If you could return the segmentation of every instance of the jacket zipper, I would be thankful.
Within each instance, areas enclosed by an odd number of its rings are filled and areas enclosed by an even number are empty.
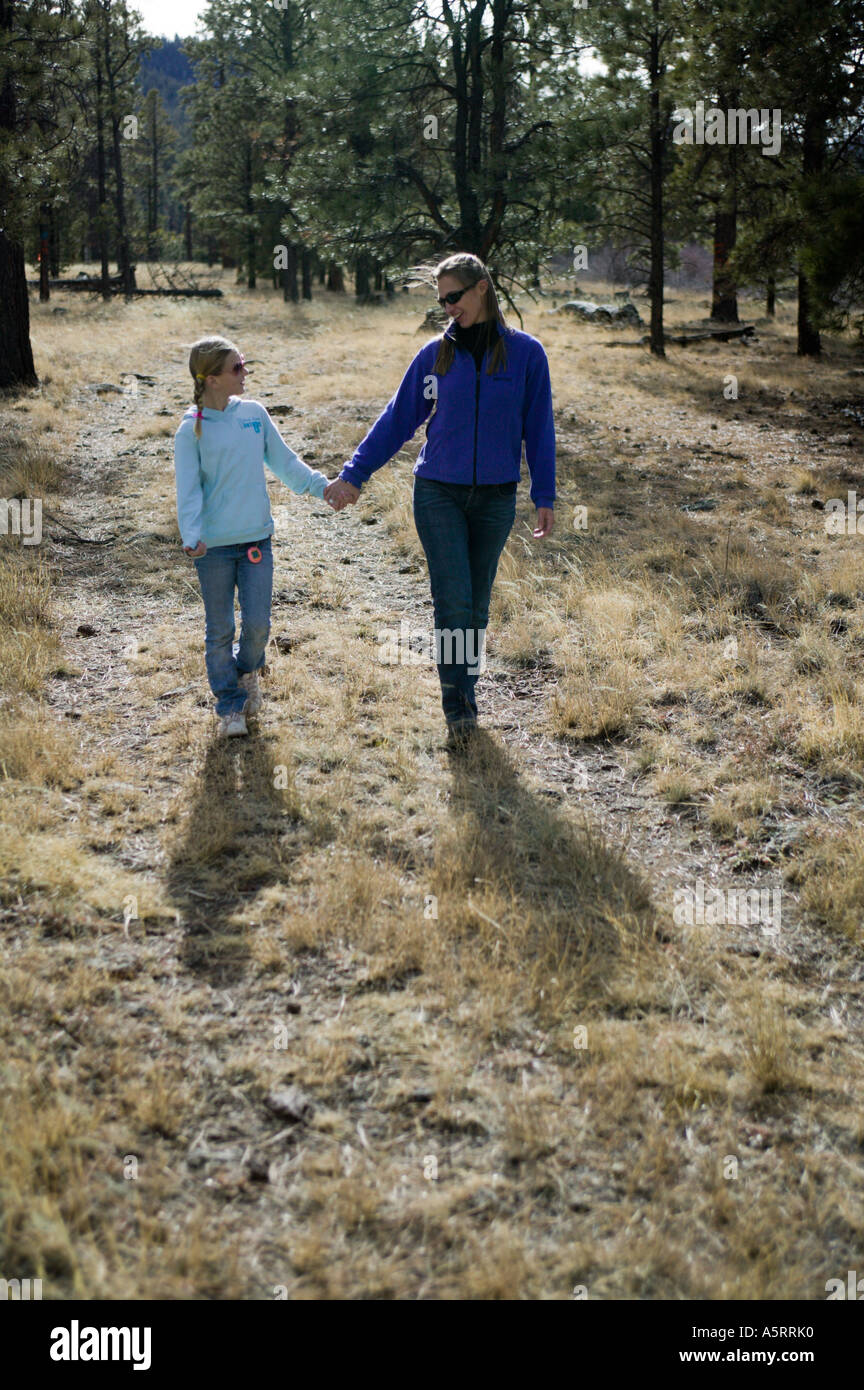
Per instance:
[[[477,444],[479,416],[480,367],[475,364],[476,368],[475,399],[475,421],[474,440],[473,463],[473,486],[477,487]]]
[[[473,455],[473,481],[472,486],[477,487],[477,445],[479,418],[479,403],[480,381],[482,362],[478,366],[475,359],[476,378],[475,376],[475,421]],[[474,361],[473,354],[468,349],[463,349],[469,353]],[[483,360],[485,360],[485,351],[483,355]],[[456,347],[462,346],[457,343]]]

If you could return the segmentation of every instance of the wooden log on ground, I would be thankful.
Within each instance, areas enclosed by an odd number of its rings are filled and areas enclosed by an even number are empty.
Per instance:
[[[685,346],[695,342],[709,340],[727,341],[731,338],[743,338],[755,332],[755,325],[747,325],[742,327],[708,331],[689,334],[664,334],[664,343],[672,343]],[[616,341],[604,344],[605,347],[641,347],[650,343],[650,335],[644,335],[637,340],[629,342]]]
[[[146,289],[136,288],[131,291],[131,297],[151,296],[164,297],[192,297],[209,298],[222,297],[223,293],[220,288],[166,288]],[[78,291],[101,292],[101,281],[96,280],[71,279],[67,280],[53,280],[49,281],[51,289]],[[124,294],[123,286],[112,281],[109,285],[109,293],[113,295]],[[28,284],[39,287],[39,280],[30,280]]]

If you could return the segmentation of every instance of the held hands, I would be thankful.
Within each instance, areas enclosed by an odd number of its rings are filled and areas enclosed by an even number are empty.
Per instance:
[[[532,533],[534,538],[544,538],[549,535],[552,529],[554,520],[554,512],[553,508],[538,507],[536,511],[536,526]]]
[[[184,553],[192,559],[199,558],[206,554],[206,544],[201,539],[195,548],[183,546]]]
[[[360,495],[360,489],[344,479],[337,477],[329,482],[325,488],[323,497],[336,513],[349,504],[355,505]]]

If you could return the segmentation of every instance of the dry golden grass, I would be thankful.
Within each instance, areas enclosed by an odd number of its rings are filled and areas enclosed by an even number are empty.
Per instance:
[[[411,516],[410,473],[418,438],[338,517],[274,484],[278,569],[263,717],[243,747],[214,743],[203,671],[201,595],[177,544],[169,438],[188,400],[187,344],[206,330],[228,331],[256,362],[250,393],[273,407],[288,442],[332,477],[351,453],[423,341],[420,297],[367,311],[327,294],[291,309],[264,288],[250,295],[223,278],[223,302],[91,303],[69,294],[32,308],[41,389],[4,404],[6,495],[40,495],[67,526],[109,545],[83,546],[54,522],[41,548],[0,540],[0,776],[3,780],[0,1020],[6,1082],[0,1102],[0,1272],[44,1278],[49,1297],[333,1298],[567,1298],[583,1284],[592,1298],[815,1299],[861,1248],[861,990],[851,953],[861,938],[862,875],[856,869],[864,763],[861,709],[864,567],[857,537],[827,536],[815,500],[844,495],[852,457],[810,405],[849,393],[847,341],[816,367],[795,359],[790,307],[751,344],[671,350],[665,364],[525,301],[525,325],[549,351],[557,415],[561,495],[549,544],[534,543],[524,488],[493,596],[488,669],[479,693],[494,726],[455,764],[443,754],[435,667],[379,661],[380,629],[431,624],[425,567]],[[783,929],[775,942],[752,925],[677,923],[670,893],[716,871],[722,888],[783,885]],[[315,1111],[294,1125],[270,1114],[267,1095],[292,1083],[310,1094]],[[85,390],[134,373],[156,380],[123,394]],[[700,314],[698,298],[676,293],[670,322]],[[727,373],[738,375],[739,399],[722,396]],[[807,454],[793,432],[814,425]]]

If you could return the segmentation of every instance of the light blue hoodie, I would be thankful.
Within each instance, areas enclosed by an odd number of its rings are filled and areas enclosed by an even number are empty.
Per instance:
[[[285,442],[263,404],[256,401],[231,396],[224,411],[202,407],[201,438],[197,440],[193,431],[198,408],[192,406],[185,414],[175,436],[174,451],[178,523],[183,545],[194,549],[201,539],[209,547],[251,542],[272,534],[274,527],[263,466],[264,462],[294,493],[309,493],[322,499],[328,478],[302,461]]]

